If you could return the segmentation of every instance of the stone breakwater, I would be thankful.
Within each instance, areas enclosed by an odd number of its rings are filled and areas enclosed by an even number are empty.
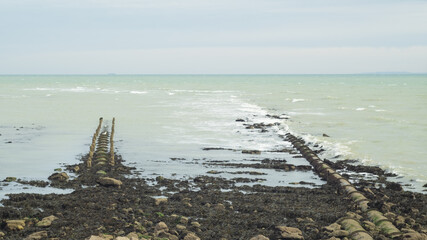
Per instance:
[[[343,162],[323,161],[299,139],[289,134],[285,136],[311,165],[294,166],[279,160],[265,159],[259,164],[232,165],[254,175],[262,174],[255,171],[247,171],[248,166],[255,169],[273,169],[277,171],[314,171],[329,182],[317,188],[289,187],[254,185],[250,186],[237,184],[242,180],[216,177],[213,171],[190,179],[172,180],[159,175],[153,179],[148,178],[126,177],[134,174],[134,169],[124,164],[124,159],[114,151],[114,119],[110,132],[108,127],[102,127],[102,117],[92,139],[89,153],[82,157],[80,163],[67,166],[65,171],[52,174],[47,181],[36,181],[26,182],[19,179],[9,178],[3,182],[17,181],[23,184],[74,189],[71,194],[12,194],[1,202],[4,206],[0,208],[0,239],[115,239],[119,240],[152,239],[194,240],[201,239],[249,239],[254,240],[277,239],[426,239],[427,215],[427,197],[423,194],[407,192],[386,181],[386,173],[374,167],[358,166]],[[367,180],[337,173],[344,169],[352,169],[355,173],[372,172],[378,175],[377,180]],[[270,126],[266,124],[246,125],[250,128],[267,130]],[[260,150],[241,150],[241,154],[261,154]],[[76,177],[67,176],[71,171]]]

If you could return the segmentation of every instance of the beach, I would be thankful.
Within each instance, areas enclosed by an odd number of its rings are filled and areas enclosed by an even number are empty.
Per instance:
[[[306,146],[304,140],[289,134],[282,136],[285,147],[277,151],[290,157],[305,160],[305,165],[288,164],[290,158],[254,160],[238,164],[225,161],[214,161],[208,164],[233,167],[238,175],[244,173],[256,178],[237,178],[228,179],[218,176],[221,172],[213,170],[189,179],[168,179],[160,172],[153,178],[140,177],[136,168],[128,166],[113,144],[114,128],[102,127],[101,120],[95,133],[89,153],[82,156],[77,163],[65,166],[49,176],[49,181],[30,181],[8,178],[3,181],[3,186],[16,181],[23,185],[64,189],[73,189],[70,194],[39,194],[31,193],[13,194],[1,201],[2,239],[232,239],[425,239],[427,222],[427,198],[426,194],[404,191],[400,184],[386,180],[394,175],[376,167],[362,166],[350,161],[320,161],[328,167],[315,167],[314,161],[321,150],[313,151]],[[262,169],[273,169],[278,172],[311,172],[322,178],[323,184],[302,181],[290,183],[295,187],[257,185],[265,176]],[[241,150],[221,148],[205,148],[204,151],[234,151],[248,159],[252,156],[260,155],[262,151],[254,149]],[[234,120],[261,133],[275,125],[263,123],[251,124],[241,119]],[[360,225],[355,229],[346,225],[349,220]],[[382,217],[380,222],[369,214],[379,213]],[[324,168],[334,172],[325,175]],[[352,196],[363,195],[363,199],[357,199]],[[346,191],[349,186],[354,187],[354,191]],[[394,227],[391,232],[385,223]],[[186,162],[183,158],[172,160]],[[247,185],[241,183],[255,183]],[[337,179],[347,184],[342,184]]]

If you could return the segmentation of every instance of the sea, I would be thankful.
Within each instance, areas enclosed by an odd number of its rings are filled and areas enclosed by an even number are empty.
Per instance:
[[[241,154],[244,149],[261,150],[262,154],[252,158],[283,158],[289,160],[289,156],[279,155],[274,150],[290,149],[291,145],[279,136],[289,132],[304,139],[311,146],[319,146],[325,150],[319,156],[333,161],[349,159],[357,160],[361,164],[377,166],[398,175],[392,181],[403,183],[406,190],[422,192],[427,181],[427,74],[368,74],[346,75],[109,75],[0,75],[0,181],[10,176],[26,180],[45,180],[54,170],[68,164],[78,163],[80,155],[87,153],[100,116],[104,118],[104,123],[108,125],[114,116],[116,120],[115,147],[129,165],[135,166],[140,176],[150,178],[160,175],[172,178],[184,178],[206,173],[211,169],[220,169],[206,163],[224,161],[238,163],[250,162],[252,157]],[[258,184],[284,185],[301,180],[323,182],[312,173],[268,171],[268,176]],[[20,192],[48,192],[54,190],[47,188],[29,188],[17,183],[4,184],[0,185],[0,198],[9,193]],[[245,123],[274,123],[272,130],[265,132],[246,128]],[[290,157],[294,164],[309,165],[304,159]],[[236,151],[204,151],[203,148],[224,148]],[[222,177],[237,176],[228,173],[233,170],[228,169]],[[242,118],[245,122],[235,121]]]

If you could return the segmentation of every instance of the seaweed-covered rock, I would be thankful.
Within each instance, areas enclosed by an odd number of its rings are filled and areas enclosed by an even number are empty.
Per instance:
[[[102,177],[97,180],[97,181],[100,185],[105,186],[109,186],[120,187],[122,185],[122,181],[112,178],[108,177]]]
[[[55,173],[48,177],[49,180],[58,181],[66,181],[70,178],[69,177],[66,172],[61,172],[59,173]]]
[[[37,227],[49,227],[52,223],[54,220],[59,219],[55,216],[51,215],[51,216],[46,217],[41,220],[41,221],[36,224]]]

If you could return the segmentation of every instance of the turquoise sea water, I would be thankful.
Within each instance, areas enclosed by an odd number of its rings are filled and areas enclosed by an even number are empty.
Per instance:
[[[334,160],[352,158],[369,165],[377,165],[404,177],[396,180],[409,184],[408,188],[420,191],[427,180],[426,148],[427,136],[427,75],[237,75],[232,75],[124,76],[120,75],[96,76],[0,76],[0,179],[10,176],[44,179],[61,163],[74,163],[78,154],[85,153],[100,116],[109,119],[116,116],[117,122],[116,145],[123,156],[147,174],[166,172],[185,172],[203,173],[204,170],[192,169],[187,165],[171,161],[170,157],[221,159],[232,158],[236,161],[245,161],[241,158],[223,153],[201,151],[203,147],[270,150],[288,145],[277,136],[288,131],[301,136],[313,145],[318,144],[327,149],[320,157]],[[262,134],[245,130],[241,123],[235,122],[238,117],[253,122],[280,122],[280,126],[274,128],[274,132]],[[289,119],[268,119],[265,114],[287,116]],[[282,177],[272,174],[272,178]]]

